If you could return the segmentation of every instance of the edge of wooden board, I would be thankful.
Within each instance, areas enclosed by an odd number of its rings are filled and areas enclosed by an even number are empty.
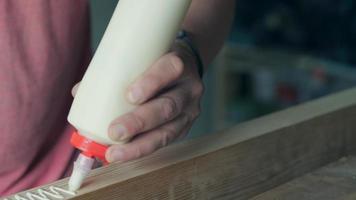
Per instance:
[[[341,145],[349,144],[356,139],[353,133],[354,127],[343,127],[347,125],[352,125],[352,112],[356,112],[356,89],[351,89],[303,104],[240,124],[227,130],[203,137],[189,140],[174,144],[162,149],[147,157],[127,163],[116,163],[108,166],[93,170],[78,193],[73,199],[93,199],[98,198],[99,193],[107,193],[109,197],[100,199],[109,199],[114,195],[125,196],[120,189],[132,188],[132,192],[137,191],[137,193],[123,199],[132,199],[161,196],[162,198],[180,195],[172,187],[181,182],[188,182],[192,195],[186,199],[194,199],[199,196],[219,198],[221,194],[217,192],[206,196],[200,192],[208,190],[204,185],[209,183],[191,183],[193,177],[171,177],[173,184],[167,183],[159,188],[166,192],[159,194],[142,193],[140,186],[135,184],[142,183],[141,187],[150,187],[148,181],[154,181],[153,177],[161,177],[160,172],[168,177],[176,173],[170,169],[184,170],[180,174],[194,176],[200,173],[198,168],[193,174],[191,167],[205,168],[199,162],[217,167],[227,161],[223,159],[225,153],[229,154],[228,158],[235,163],[230,166],[248,173],[256,173],[248,170],[248,166],[239,166],[245,163],[251,164],[256,159],[264,159],[268,158],[273,160],[272,153],[279,153],[273,146],[286,148],[285,144],[295,145],[288,155],[298,154],[298,152],[306,152],[302,148],[311,148],[288,140],[288,137],[295,137],[299,129],[303,130],[298,141],[312,137],[309,132],[314,130],[316,125],[322,124],[325,128],[319,127],[315,136],[319,139],[325,132],[327,138],[333,140],[331,131],[344,131],[336,139],[335,144],[326,141],[314,150],[309,150],[314,154],[295,162],[302,162],[303,170],[288,172],[295,173],[285,178],[280,178],[268,186],[265,182],[256,191],[248,191],[252,184],[258,184],[255,179],[247,185],[247,180],[241,178],[243,174],[233,174],[241,180],[228,180],[238,186],[243,187],[238,195],[227,193],[228,197],[232,196],[244,198],[250,197],[271,187],[287,181],[296,176],[309,171],[334,160],[347,153],[347,148],[341,149]],[[281,169],[285,170],[279,162],[290,162],[282,160],[277,162],[275,170],[272,166],[268,166],[269,173],[277,176]],[[59,187],[66,188],[68,179],[64,179],[39,188],[47,188],[54,185]],[[306,167],[304,162],[310,162],[313,156],[323,154],[312,166]],[[330,158],[323,153],[329,152],[336,151]],[[256,170],[263,166],[250,166]],[[245,184],[237,184],[236,181],[245,181]],[[226,169],[216,169],[222,173]],[[212,175],[219,176],[214,170]],[[346,115],[345,120],[339,118]],[[255,156],[249,152],[254,152],[256,148]],[[332,124],[331,120],[335,120],[335,125]],[[264,152],[264,146],[269,149]],[[220,190],[226,192],[226,187]],[[236,191],[228,187],[227,190]],[[167,193],[167,189],[174,190]],[[28,191],[36,191],[36,188]],[[289,163],[285,166],[291,167]],[[203,187],[197,189],[193,187]],[[113,190],[114,185],[117,189]],[[350,147],[351,151],[355,149]],[[167,186],[171,188],[162,188]],[[24,195],[24,192],[18,194]],[[267,159],[264,164],[268,163]],[[236,158],[232,154],[236,154]]]

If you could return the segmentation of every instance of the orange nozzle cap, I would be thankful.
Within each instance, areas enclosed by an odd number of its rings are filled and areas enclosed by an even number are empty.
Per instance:
[[[73,146],[78,149],[82,151],[82,155],[83,153],[85,156],[98,158],[106,164],[108,163],[106,159],[105,158],[105,154],[108,147],[104,145],[100,144],[81,135],[76,131],[72,134],[70,141]]]

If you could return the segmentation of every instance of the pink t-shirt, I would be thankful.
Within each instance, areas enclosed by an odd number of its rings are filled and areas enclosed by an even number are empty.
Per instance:
[[[72,129],[68,124],[66,118],[72,99],[70,92],[73,85],[80,80],[90,58],[89,29],[89,13],[87,0],[0,0],[0,196],[6,195],[53,181],[62,177],[66,174],[73,158],[74,150],[69,143],[69,139]]]

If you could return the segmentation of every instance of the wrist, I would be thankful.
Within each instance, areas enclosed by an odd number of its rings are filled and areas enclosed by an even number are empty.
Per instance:
[[[178,53],[181,53],[181,51],[184,51],[186,56],[187,54],[193,61],[195,65],[200,78],[202,78],[204,73],[204,68],[199,49],[196,46],[193,42],[191,35],[187,32],[183,30],[178,33],[178,34],[173,47],[172,49],[178,51]]]

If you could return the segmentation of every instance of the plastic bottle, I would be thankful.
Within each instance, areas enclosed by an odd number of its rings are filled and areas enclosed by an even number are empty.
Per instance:
[[[108,129],[111,122],[119,116],[132,110],[135,107],[126,100],[128,86],[159,58],[169,50],[172,44],[190,5],[191,0],[120,0],[105,33],[93,58],[84,76],[78,89],[68,116],[68,120],[77,130],[73,135],[71,139],[72,144],[77,148],[81,150],[81,154],[75,163],[72,175],[69,184],[69,189],[73,191],[79,189],[84,178],[88,174],[94,163],[94,158],[99,158],[105,162],[105,152],[108,145],[118,144],[108,137]]]

